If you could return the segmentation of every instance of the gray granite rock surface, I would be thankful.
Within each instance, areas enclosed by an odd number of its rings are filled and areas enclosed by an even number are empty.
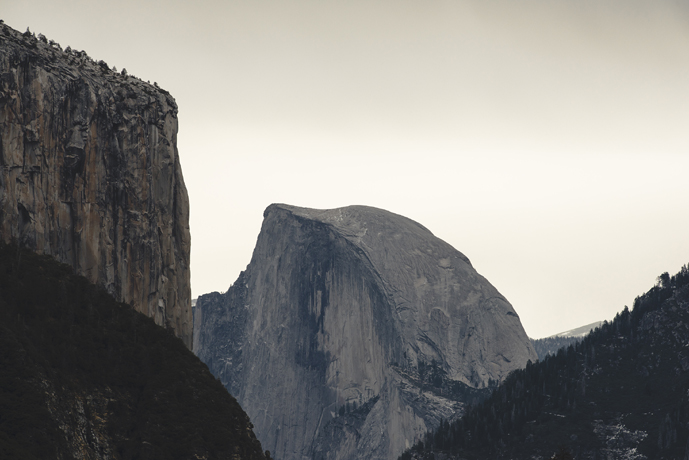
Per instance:
[[[199,297],[195,311],[194,351],[237,399],[250,416],[261,444],[279,459],[394,459],[429,429],[437,427],[441,418],[447,420],[460,416],[467,398],[449,388],[482,389],[537,357],[512,305],[484,278],[475,271],[467,257],[412,220],[384,210],[360,205],[324,211],[277,204],[268,206],[250,265],[225,294],[213,293]],[[442,385],[431,385],[423,371],[431,362],[442,379]]]

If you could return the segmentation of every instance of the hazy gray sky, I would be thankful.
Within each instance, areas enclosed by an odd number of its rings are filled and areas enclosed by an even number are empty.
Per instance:
[[[675,273],[689,258],[689,1],[486,0],[482,1],[403,0],[394,1],[310,0],[196,1],[0,0],[0,17],[14,29],[31,30],[150,81],[170,91],[180,106],[178,148],[191,203],[193,296],[228,288],[249,262],[266,206],[274,201],[323,209],[363,203],[413,218],[469,257],[476,269],[501,291],[516,309],[528,334],[536,339],[601,319],[608,319],[652,285],[661,272]]]

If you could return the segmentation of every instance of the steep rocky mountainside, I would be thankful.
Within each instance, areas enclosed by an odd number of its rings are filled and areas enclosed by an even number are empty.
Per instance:
[[[379,209],[359,206],[328,210],[316,210],[284,205],[269,205],[250,265],[225,294],[214,293],[199,297],[195,310],[194,351],[246,409],[264,446],[282,460],[310,458],[337,459],[393,459],[441,420],[458,416],[467,402],[479,399],[489,386],[537,357],[515,311],[502,295],[475,271],[466,257],[413,220]]]
[[[123,73],[116,73],[103,61],[95,62],[83,52],[66,49],[42,36],[18,32],[0,23],[0,241],[15,241],[39,253],[48,254],[69,265],[92,282],[102,285],[119,300],[128,303],[155,320],[156,324],[171,328],[190,348],[192,331],[189,260],[190,246],[188,197],[181,172],[176,144],[177,126],[177,105],[167,92]]]
[[[665,273],[659,277],[659,284],[635,300],[633,310],[624,309],[613,321],[604,323],[578,343],[510,375],[489,398],[471,409],[459,420],[444,424],[403,455],[402,459],[549,459],[559,450],[559,458],[592,459],[689,459],[689,265],[672,277]]]
[[[0,243],[0,459],[116,460],[135,459],[181,459],[263,460],[264,456],[249,419],[236,401],[211,374],[206,366],[169,331],[154,324],[153,320],[114,299],[104,290],[73,274],[72,268],[49,257]]]

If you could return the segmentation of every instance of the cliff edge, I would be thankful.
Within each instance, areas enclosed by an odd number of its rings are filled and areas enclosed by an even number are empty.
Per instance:
[[[190,348],[192,340],[192,319],[191,315],[189,205],[176,145],[177,125],[177,107],[173,98],[164,90],[112,69],[103,61],[95,62],[82,51],[66,49],[40,35],[18,32],[0,23],[0,238],[5,242],[14,241],[39,253],[50,255],[71,266],[90,281],[103,286],[117,299],[154,319],[157,324],[172,329]]]

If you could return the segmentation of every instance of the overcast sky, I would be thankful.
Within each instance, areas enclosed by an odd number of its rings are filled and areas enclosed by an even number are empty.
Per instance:
[[[689,1],[488,0],[480,1],[402,0],[195,1],[0,0],[0,17],[12,28],[36,32],[161,86],[171,92],[180,107],[178,147],[191,205],[193,297],[215,290],[225,291],[249,262],[266,207],[274,201],[319,209],[361,204],[380,207],[418,221],[467,256],[473,264],[515,307],[529,336],[542,337],[613,316],[651,286],[662,272],[676,273],[689,259]]]

